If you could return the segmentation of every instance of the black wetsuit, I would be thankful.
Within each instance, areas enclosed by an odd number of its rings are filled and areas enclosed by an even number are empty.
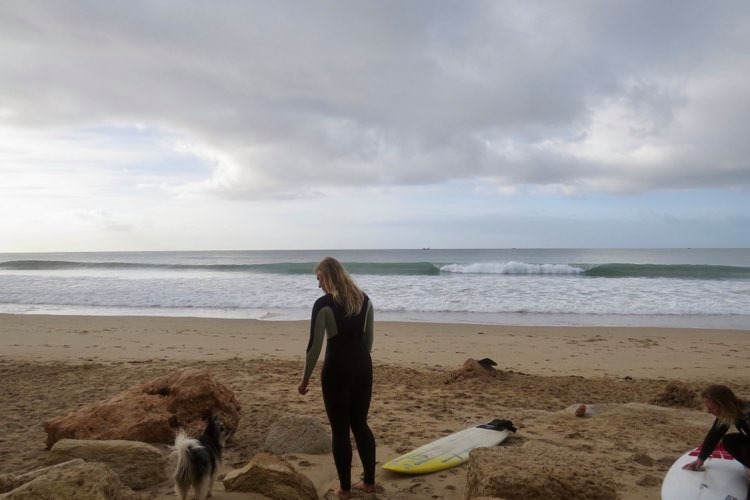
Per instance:
[[[719,442],[722,441],[724,448],[738,461],[746,467],[750,467],[750,404],[744,402],[743,407],[743,411],[734,423],[735,427],[741,432],[727,434],[730,427],[728,424],[722,424],[716,418],[704,441],[698,458],[704,461],[710,456]]]
[[[341,489],[351,490],[351,471],[352,449],[349,431],[353,433],[364,470],[364,482],[371,485],[375,483],[375,440],[367,421],[372,392],[373,373],[370,354],[373,336],[373,310],[369,298],[365,295],[361,310],[357,315],[346,317],[344,312],[329,293],[315,301],[312,313],[310,334],[303,377],[309,379],[319,356],[324,337],[328,339],[321,377],[323,397],[332,432],[333,455],[339,478]]]

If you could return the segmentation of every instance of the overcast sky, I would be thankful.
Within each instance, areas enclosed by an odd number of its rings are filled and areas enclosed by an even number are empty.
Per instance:
[[[326,248],[647,247],[750,247],[750,1],[740,0],[662,2],[633,0],[609,1],[279,1],[28,1],[0,3],[0,252],[37,251]]]

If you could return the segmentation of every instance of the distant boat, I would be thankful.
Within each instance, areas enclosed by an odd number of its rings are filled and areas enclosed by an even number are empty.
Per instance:
[[[428,247],[423,247],[422,250],[430,250],[430,248]]]

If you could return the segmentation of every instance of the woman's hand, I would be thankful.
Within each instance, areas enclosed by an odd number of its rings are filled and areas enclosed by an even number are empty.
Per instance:
[[[686,470],[691,470],[695,471],[703,469],[704,461],[699,459],[697,459],[685,465],[682,468]]]
[[[302,379],[299,384],[298,387],[298,391],[301,395],[305,395],[308,391],[308,388],[309,380],[305,379]]]

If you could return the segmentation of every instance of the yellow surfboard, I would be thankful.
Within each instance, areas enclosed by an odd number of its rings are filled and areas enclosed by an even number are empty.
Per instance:
[[[496,419],[491,422],[462,430],[434,441],[396,458],[384,464],[381,468],[392,471],[409,474],[420,474],[436,472],[460,465],[468,460],[469,452],[474,448],[493,446],[501,443],[516,429],[510,421]]]

